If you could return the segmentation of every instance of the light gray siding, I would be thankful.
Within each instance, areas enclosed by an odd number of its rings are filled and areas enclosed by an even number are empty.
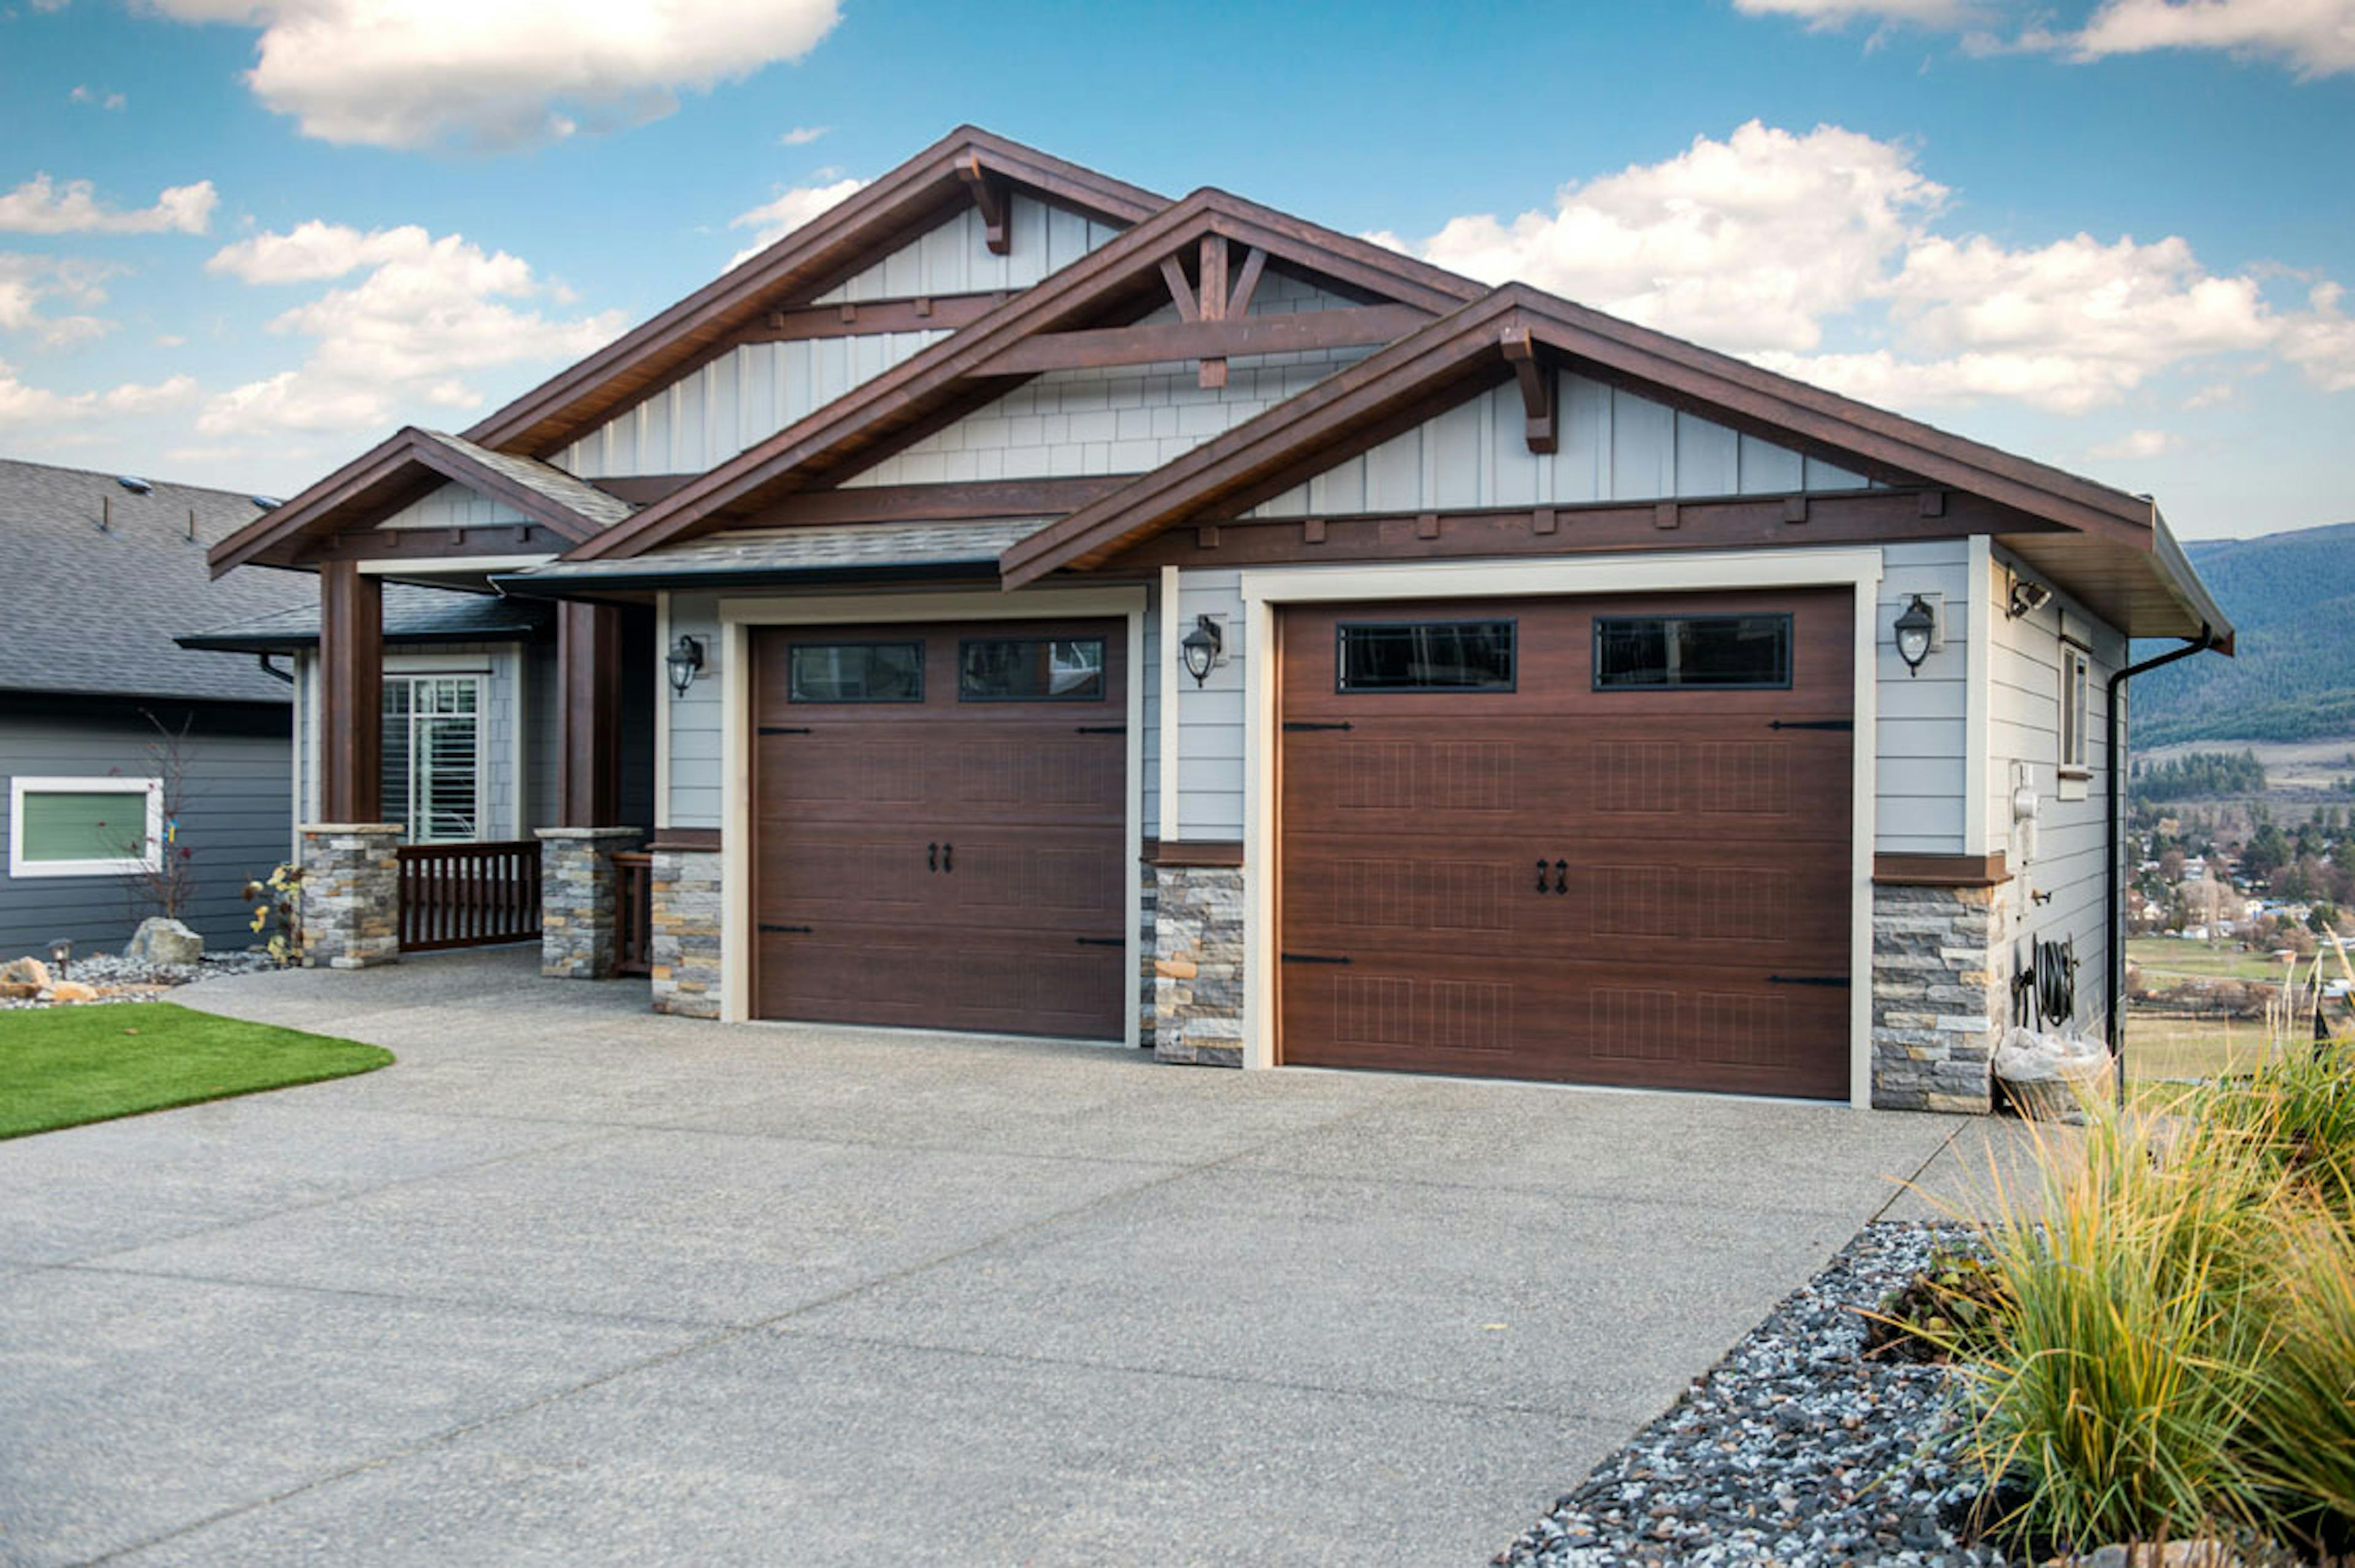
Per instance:
[[[1966,852],[1967,734],[1971,579],[1969,540],[1953,539],[1887,545],[1875,616],[1877,745],[1875,852],[1957,854]],[[1944,645],[1911,675],[1894,648],[1893,623],[1916,593],[1945,596]]]
[[[666,827],[716,828],[722,827],[722,667],[728,652],[719,622],[718,599],[713,595],[673,594],[670,598],[669,636],[675,641],[681,634],[696,636],[705,647],[705,668],[686,696],[669,703],[669,808]],[[848,600],[846,608],[855,614],[856,600]]]
[[[518,511],[502,501],[484,496],[464,485],[450,481],[376,525],[380,529],[462,528],[515,525],[530,521]]]
[[[1796,490],[1836,491],[1868,487],[1864,477],[1567,371],[1558,373],[1558,448],[1553,454],[1531,454],[1526,444],[1522,406],[1517,388],[1503,386],[1444,412],[1261,505],[1250,516],[1301,517],[1786,493]]]
[[[178,846],[191,852],[193,899],[182,916],[218,950],[240,950],[253,943],[241,889],[287,858],[291,785],[287,709],[223,706],[198,708],[183,752],[186,785],[178,807]],[[0,715],[0,834],[7,831],[14,776],[156,778],[160,773],[153,749],[162,739],[132,705],[86,704],[72,712],[16,710]],[[116,877],[0,876],[0,958],[40,952],[51,939],[67,938],[84,951],[117,951],[141,918],[159,912],[137,904],[133,880]],[[188,710],[160,703],[153,710],[175,730]]]
[[[919,331],[741,346],[648,397],[557,454],[557,465],[583,479],[704,472],[795,422],[947,335],[940,331]],[[821,295],[813,303],[832,304],[1026,288],[1103,243],[1119,230],[1018,195],[1012,202],[1010,251],[1003,256],[987,251],[978,213],[970,208]]]
[[[2016,620],[1996,611],[1989,700],[1988,825],[1991,848],[2006,849],[2014,881],[2008,887],[2009,936],[2021,961],[2029,941],[2073,939],[2077,959],[2077,1023],[2092,1031],[2105,1024],[2105,796],[2111,759],[2107,753],[2107,680],[2126,658],[2125,638],[2074,602],[2057,592],[2046,605]],[[2086,778],[2069,784],[2070,798],[2063,798],[2060,765],[2063,635],[2088,647]],[[2038,817],[2032,835],[2020,830],[2012,807],[2013,791],[2023,784],[2038,797]],[[2000,606],[2008,598],[2008,559],[1998,550],[1991,566],[1990,602]]]

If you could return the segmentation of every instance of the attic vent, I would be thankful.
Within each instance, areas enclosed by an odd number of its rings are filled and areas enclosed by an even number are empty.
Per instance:
[[[250,502],[257,507],[265,511],[272,510],[283,504],[279,498],[258,495],[250,496]]]
[[[143,478],[132,475],[118,475],[116,481],[122,487],[136,495],[144,496],[152,493],[153,485]]]

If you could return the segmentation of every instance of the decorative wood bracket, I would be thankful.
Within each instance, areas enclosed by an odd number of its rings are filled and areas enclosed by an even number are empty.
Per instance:
[[[1508,328],[1501,340],[1502,353],[1512,366],[1524,405],[1526,443],[1530,453],[1551,454],[1558,450],[1558,428],[1554,378],[1540,362],[1527,327]]]
[[[957,172],[985,221],[986,248],[991,254],[1005,255],[1010,251],[1009,201],[1006,181],[984,169],[977,154],[969,154],[958,165]]]
[[[1201,319],[1195,293],[1178,258],[1165,257],[1158,266],[1182,322],[1193,322]]]
[[[1226,318],[1229,303],[1228,245],[1224,236],[1213,234],[1202,237],[1199,247],[1198,305],[1204,320],[1221,321]],[[1223,356],[1201,358],[1199,365],[1199,385],[1205,389],[1224,388],[1228,379],[1228,364]]]

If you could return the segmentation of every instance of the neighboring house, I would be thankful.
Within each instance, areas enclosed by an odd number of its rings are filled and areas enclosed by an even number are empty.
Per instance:
[[[206,549],[264,514],[263,502],[245,495],[0,459],[0,539],[7,551],[5,615],[0,622],[0,763],[9,859],[0,894],[0,957],[39,952],[61,937],[83,951],[116,950],[142,918],[157,912],[151,887],[169,859],[179,862],[187,894],[181,916],[218,948],[251,944],[242,885],[289,857],[290,708],[284,672],[176,648],[172,634],[216,618],[299,606],[316,596],[307,581],[282,571],[245,572],[216,583],[206,571]]]
[[[2111,696],[2132,635],[2231,650],[2232,631],[2148,501],[1820,390],[1521,285],[1491,288],[1214,189],[1172,201],[986,133],[964,129],[459,436],[405,429],[213,550],[216,571],[279,565],[319,573],[315,769],[315,962],[388,959],[384,713],[378,663],[400,613],[386,580],[490,588],[554,604],[555,793],[543,823],[550,972],[608,974],[639,907],[611,851],[637,843],[627,779],[649,781],[654,1007],[673,1013],[1126,1039],[1175,1061],[1391,1068],[1982,1109],[2019,964],[2077,962],[2076,1023],[2105,1027],[2117,919]]]

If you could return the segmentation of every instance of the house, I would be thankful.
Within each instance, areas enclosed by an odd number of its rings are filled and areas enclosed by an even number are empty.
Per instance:
[[[242,947],[252,942],[242,886],[290,857],[290,701],[284,669],[182,651],[172,634],[213,619],[298,607],[316,597],[308,581],[284,572],[244,572],[215,583],[206,569],[206,550],[262,515],[271,502],[247,495],[0,459],[0,532],[8,551],[6,618],[0,630],[0,777],[5,777],[8,866],[0,891],[0,956],[44,953],[53,940],[69,940],[83,952],[118,948],[143,918],[161,912],[160,883],[180,882],[181,917],[216,947]]]
[[[214,549],[218,572],[272,564],[318,574],[312,905],[315,962],[358,965],[398,957],[385,915],[402,895],[379,756],[389,581],[486,587],[554,606],[555,796],[539,826],[548,970],[601,976],[650,936],[652,1007],[671,1013],[1128,1040],[1174,1062],[1355,1067],[1809,1096],[1868,1104],[1982,1110],[2016,966],[2074,942],[2077,1022],[2101,1029],[2118,988],[2115,768],[2129,635],[2230,652],[2232,632],[2148,501],[1815,389],[1519,284],[1489,287],[1214,188],[1171,200],[984,132],[963,128],[743,264],[460,433],[404,429]],[[624,796],[634,772],[651,780],[650,841]]]

